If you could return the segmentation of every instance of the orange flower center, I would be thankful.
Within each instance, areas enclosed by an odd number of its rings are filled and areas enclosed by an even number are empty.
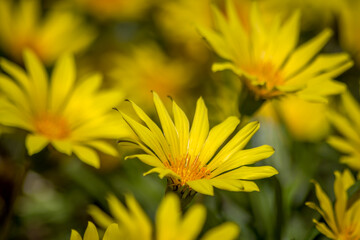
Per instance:
[[[210,170],[207,169],[206,166],[200,166],[201,162],[199,161],[197,156],[192,162],[191,158],[188,154],[184,157],[179,159],[175,159],[169,162],[166,162],[165,165],[166,167],[174,172],[180,176],[181,180],[173,179],[176,185],[180,185],[182,186],[186,184],[186,182],[201,179],[209,179],[210,174]]]
[[[353,234],[355,230],[355,226],[354,225],[350,225],[350,226],[345,227],[341,233],[340,232],[339,240],[360,240],[360,236],[354,236]]]
[[[259,85],[255,85],[247,80],[245,81],[247,85],[255,94],[257,96],[265,99],[281,95],[282,94],[279,90],[275,89],[276,86],[280,86],[284,84],[284,80],[279,70],[270,62],[261,62],[254,66],[249,66],[244,68],[248,74],[255,76]]]
[[[69,137],[70,133],[70,130],[67,121],[63,118],[52,114],[46,113],[45,113],[36,118],[34,124],[36,129],[38,133],[48,138],[49,139],[60,140]]]

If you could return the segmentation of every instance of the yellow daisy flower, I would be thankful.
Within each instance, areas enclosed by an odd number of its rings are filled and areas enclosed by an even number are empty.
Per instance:
[[[341,114],[332,110],[329,111],[328,117],[330,121],[335,128],[342,136],[330,136],[327,141],[329,144],[342,153],[347,154],[341,157],[340,161],[355,170],[360,172],[360,106],[358,102],[353,98],[349,92],[347,92],[341,95],[342,104],[342,108],[344,111],[344,115]]]
[[[270,121],[274,121],[280,124],[284,124],[286,128],[294,139],[299,141],[318,142],[323,140],[330,135],[330,124],[326,114],[328,108],[328,104],[312,102],[309,102],[295,96],[290,95],[283,98],[279,101],[270,101],[264,104],[257,115]]]
[[[296,48],[299,38],[299,12],[295,12],[289,19],[282,24],[278,16],[270,23],[264,24],[256,4],[252,5],[250,16],[250,27],[249,31],[243,24],[235,10],[233,1],[227,1],[226,17],[217,8],[213,9],[215,21],[219,31],[203,28],[199,28],[200,32],[218,55],[227,61],[213,64],[213,71],[218,71],[228,69],[237,74],[250,91],[259,99],[268,99],[291,93],[295,93],[306,100],[327,102],[325,96],[339,93],[345,90],[345,85],[332,79],[351,67],[353,63],[347,53],[322,54],[316,57],[315,56],[327,42],[333,33],[328,28],[311,40]]]
[[[117,150],[103,139],[114,139],[126,135],[125,125],[119,125],[119,119],[110,108],[122,100],[123,96],[118,90],[104,91],[99,90],[102,80],[101,76],[97,74],[88,77],[76,85],[76,72],[74,60],[70,55],[65,55],[57,61],[50,80],[48,84],[48,75],[44,67],[33,52],[26,50],[24,54],[24,60],[28,73],[15,64],[5,59],[0,59],[0,66],[8,75],[0,74],[0,90],[3,94],[0,98],[0,123],[6,126],[20,128],[29,132],[26,138],[26,145],[29,155],[37,153],[50,143],[58,151],[69,155],[73,153],[84,162],[95,167],[99,167],[99,157],[94,149],[98,150],[113,156],[117,155]]]
[[[88,225],[86,230],[84,234],[84,238],[82,238],[80,234],[76,231],[72,230],[70,238],[70,240],[99,240],[99,237],[98,232],[96,228],[92,222],[88,222]],[[126,239],[121,236],[120,233],[119,229],[117,224],[113,223],[107,228],[105,233],[103,237],[103,240],[117,240]]]
[[[118,87],[127,93],[127,98],[130,98],[139,103],[146,109],[152,108],[152,99],[148,93],[152,90],[158,92],[160,96],[166,97],[168,95],[176,97],[184,97],[188,91],[189,87],[195,82],[191,82],[192,78],[192,67],[182,60],[169,58],[155,43],[148,43],[138,46],[134,46],[131,50],[129,55],[123,55],[117,54],[112,57],[114,68],[110,72],[110,76],[113,80],[113,85]]]
[[[22,57],[22,53],[25,48],[30,48],[47,64],[54,62],[63,52],[72,52],[76,53],[85,49],[95,38],[95,30],[85,24],[82,18],[68,11],[61,11],[55,8],[51,9],[44,18],[41,18],[41,8],[39,0],[24,0],[16,1],[4,0],[0,2],[0,48],[15,60],[21,63]]]
[[[134,239],[149,240],[153,239],[160,240],[190,240],[197,239],[206,220],[206,208],[199,204],[191,206],[186,212],[184,216],[181,215],[180,202],[179,198],[174,193],[168,193],[160,204],[156,214],[156,223],[153,229],[151,222],[135,199],[127,194],[126,199],[127,209],[115,196],[111,195],[107,198],[111,213],[114,217],[114,219],[95,206],[91,206],[89,210],[90,214],[99,225],[106,229],[112,222],[117,222],[120,230],[121,236],[126,236],[126,239]],[[226,240],[235,239],[239,233],[239,228],[235,223],[227,222],[210,230],[204,234],[201,240],[216,240],[220,238]],[[157,232],[154,235],[153,231]]]
[[[196,29],[197,25],[209,27],[213,26],[211,15],[211,0],[199,0],[195,1],[191,0],[180,0],[178,1],[164,1],[159,7],[159,11],[156,12],[155,19],[160,28],[160,29],[167,40],[176,45],[175,50],[180,51],[195,60],[202,62],[207,62],[209,58],[209,51],[203,43]]]
[[[340,42],[343,48],[350,52],[354,58],[358,68],[360,65],[360,34],[359,19],[358,14],[360,10],[360,1],[355,1],[346,0],[344,1],[337,1],[343,3],[343,5],[340,9],[339,20],[339,34]]]
[[[359,199],[350,205],[348,201],[347,191],[355,182],[354,178],[348,169],[342,173],[335,171],[335,177],[334,190],[336,199],[333,207],[329,198],[323,191],[319,184],[315,182],[316,193],[320,206],[320,207],[312,202],[307,202],[306,205],[318,211],[324,219],[326,223],[319,222],[315,219],[312,220],[316,224],[316,228],[323,234],[330,239],[343,240],[356,240],[360,239],[360,201]]]
[[[154,91],[153,96],[156,109],[161,122],[162,130],[132,101],[132,106],[139,117],[147,126],[142,125],[126,114],[122,113],[124,119],[139,138],[133,142],[147,153],[126,157],[129,158],[137,158],[154,168],[143,175],[158,173],[160,178],[167,177],[170,188],[174,191],[178,191],[186,196],[194,194],[193,190],[204,194],[213,195],[213,187],[219,188],[231,191],[259,191],[258,186],[252,180],[270,177],[278,173],[272,166],[263,166],[253,167],[245,166],[269,157],[273,154],[274,149],[268,145],[246,150],[242,150],[259,127],[259,122],[251,122],[234,135],[226,145],[222,147],[223,143],[228,139],[240,122],[236,117],[230,117],[209,131],[209,125],[207,109],[202,98],[198,100],[190,134],[189,130],[189,122],[185,114],[173,100],[174,123],[158,95]]]

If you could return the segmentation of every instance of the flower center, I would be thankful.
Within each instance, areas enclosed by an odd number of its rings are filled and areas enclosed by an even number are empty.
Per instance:
[[[245,67],[247,73],[256,77],[258,85],[257,86],[247,80],[246,82],[249,88],[259,97],[266,98],[270,98],[276,96],[281,95],[281,92],[275,89],[276,86],[284,85],[284,80],[279,70],[270,62],[261,62],[258,64],[253,66]]]
[[[345,227],[341,233],[340,232],[339,240],[360,240],[360,236],[354,236],[353,234],[355,230],[355,226],[354,225],[350,225],[350,226]]]
[[[50,139],[56,139],[58,140],[66,138],[70,135],[70,130],[66,120],[63,118],[52,114],[46,113],[45,113],[36,118],[34,123],[36,129],[41,135],[45,136]]]
[[[201,167],[200,164],[201,164],[197,157],[192,161],[191,162],[191,158],[188,154],[184,157],[179,159],[175,159],[169,162],[166,162],[165,165],[167,168],[173,171],[181,177],[181,179],[176,181],[175,179],[175,184],[182,185],[182,186],[186,184],[186,182],[201,179],[208,179],[210,175],[210,170],[209,170],[204,166]]]

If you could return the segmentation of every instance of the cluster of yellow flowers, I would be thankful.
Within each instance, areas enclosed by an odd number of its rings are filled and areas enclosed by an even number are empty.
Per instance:
[[[309,41],[301,40],[301,13],[298,9],[286,18],[277,13],[270,17],[260,11],[269,7],[266,3],[230,0],[224,1],[200,1],[182,0],[164,3],[160,0],[113,1],[81,0],[56,4],[41,17],[41,5],[39,0],[21,0],[17,2],[0,0],[0,46],[3,56],[0,60],[0,127],[9,129],[10,133],[27,132],[24,141],[29,157],[49,146],[60,153],[72,156],[97,169],[101,168],[101,154],[119,158],[120,154],[115,142],[124,143],[141,151],[131,155],[125,148],[125,160],[136,158],[152,168],[143,174],[156,173],[167,180],[166,194],[157,210],[154,227],[144,210],[131,194],[125,195],[127,208],[111,193],[107,198],[111,216],[95,205],[90,206],[88,212],[104,234],[103,240],[128,239],[186,240],[197,239],[236,239],[241,231],[237,223],[227,222],[202,233],[202,228],[206,220],[206,208],[198,203],[191,205],[195,195],[216,195],[214,188],[235,192],[261,191],[255,180],[269,178],[279,173],[274,167],[257,163],[274,155],[275,149],[268,145],[244,149],[260,127],[259,121],[249,121],[257,110],[263,106],[259,114],[264,116],[277,115],[297,139],[315,142],[326,138],[327,143],[344,155],[339,161],[360,174],[360,105],[347,89],[346,84],[335,79],[354,65],[351,55],[345,52],[319,53],[334,35],[328,27]],[[87,73],[76,65],[85,65],[80,56],[98,38],[96,27],[86,23],[85,13],[81,18],[76,11],[80,9],[104,24],[107,21],[131,21],[140,19],[158,6],[158,13],[154,20],[170,43],[164,47],[150,41],[141,45],[134,44],[121,53],[106,55],[114,63],[105,77],[113,80],[105,82],[99,73]],[[315,181],[315,190],[320,206],[310,201],[305,204],[320,213],[324,221],[313,219],[317,229],[329,239],[360,240],[360,199],[349,195],[349,189],[355,189],[356,181],[350,170],[346,169],[341,173],[336,170],[334,188],[336,200],[333,207],[330,199]],[[186,92],[197,87],[193,79],[201,74],[200,67],[209,66],[210,61],[213,73],[227,70],[241,85],[240,93],[258,103],[253,106],[247,101],[239,101],[240,116],[227,116],[225,120],[211,128],[207,107],[203,98],[199,97],[196,103]],[[89,222],[83,238],[75,229],[71,233],[71,240],[99,240],[98,230],[93,223]],[[328,107],[329,96],[340,96],[341,104],[339,109]],[[171,115],[161,99],[170,94]],[[154,103],[159,121],[154,120],[150,102]],[[195,110],[191,124],[186,113],[188,108]],[[175,53],[165,54],[162,49],[171,46]],[[215,64],[210,60],[211,50],[216,54]],[[240,9],[246,6],[249,10],[244,17]],[[338,132],[329,136],[330,126]],[[348,15],[349,8],[345,3],[343,10]],[[347,49],[352,44],[344,40]],[[179,30],[173,26],[184,24]],[[241,112],[245,108],[254,108],[249,111]],[[302,114],[310,114],[308,120]]]

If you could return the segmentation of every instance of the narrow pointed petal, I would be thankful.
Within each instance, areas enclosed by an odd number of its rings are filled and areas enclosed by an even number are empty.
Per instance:
[[[175,158],[179,156],[179,138],[177,133],[173,122],[164,105],[158,95],[154,92],[153,91],[153,96],[155,105],[164,133],[166,139],[169,144],[172,155]]]
[[[87,147],[82,146],[78,145],[74,145],[72,151],[73,149],[74,154],[82,161],[96,168],[99,168],[100,166],[100,160],[98,154],[93,150]]]
[[[41,151],[41,150],[49,144],[49,140],[46,138],[40,135],[37,135],[29,134],[26,138],[25,144],[28,151],[28,153],[30,156]]]
[[[202,98],[200,98],[197,102],[195,114],[190,133],[189,143],[189,147],[188,152],[190,156],[198,156],[208,135],[209,131],[209,127],[208,114],[207,109],[204,102]]]
[[[206,164],[213,156],[218,149],[230,135],[235,129],[236,127],[240,122],[239,118],[233,117],[229,117],[223,122],[212,128],[209,133],[208,137],[200,154],[199,159],[201,161],[202,165]]]

